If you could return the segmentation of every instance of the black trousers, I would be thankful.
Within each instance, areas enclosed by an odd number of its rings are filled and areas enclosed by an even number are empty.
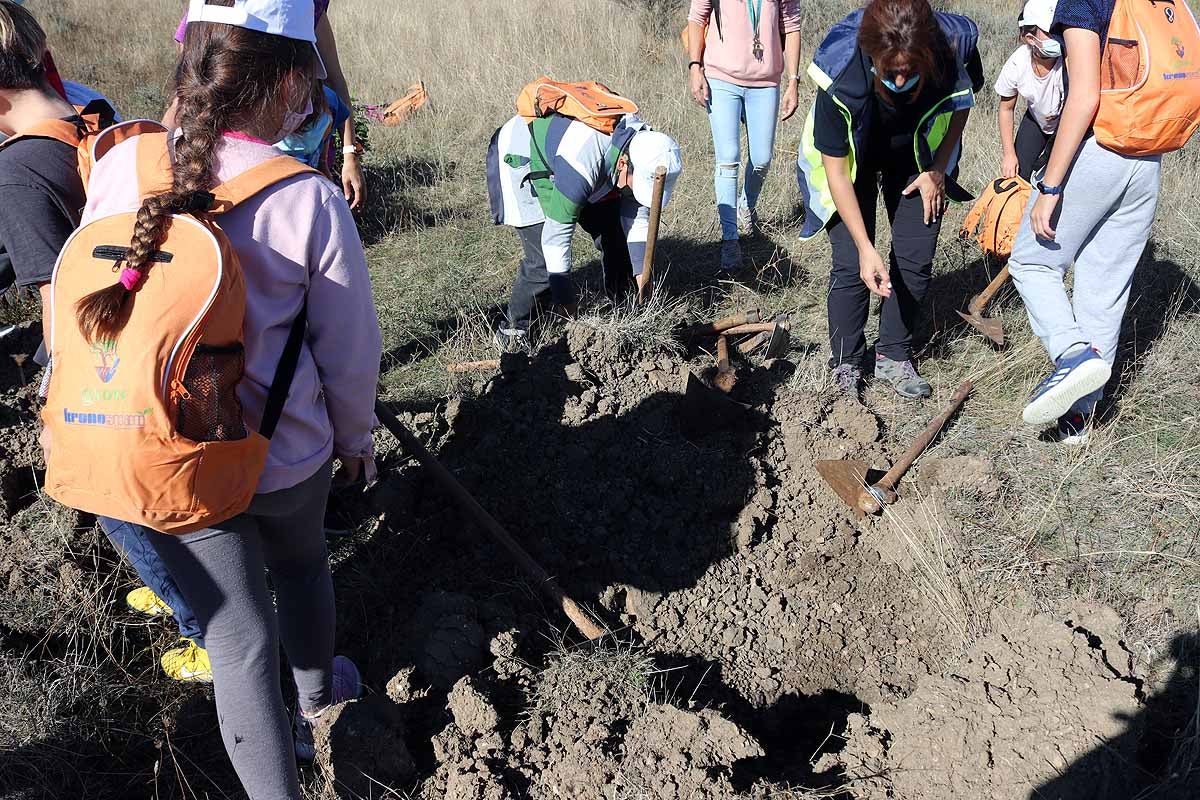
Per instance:
[[[910,360],[912,336],[930,280],[942,219],[925,225],[923,202],[919,191],[903,197],[902,192],[917,177],[907,167],[901,170],[871,169],[861,164],[855,183],[855,190],[870,240],[875,241],[877,199],[881,191],[892,233],[892,243],[889,256],[892,293],[882,304],[876,352],[892,360]],[[833,254],[827,306],[832,367],[845,363],[860,366],[866,350],[864,329],[868,316],[871,294],[860,276],[858,248],[840,217],[835,215],[827,228]]]
[[[542,223],[517,229],[523,251],[523,257],[518,269],[508,307],[508,321],[511,328],[526,331],[536,310],[539,297],[549,290],[553,302],[559,305],[570,305],[576,302],[577,294],[569,274],[552,275],[548,272],[541,244]],[[620,200],[600,202],[585,207],[578,223],[593,239],[601,255],[606,294],[613,300],[620,300],[633,286],[633,271],[620,214]]]
[[[1018,175],[1028,181],[1034,172],[1045,165],[1054,142],[1054,134],[1046,134],[1032,116],[1027,111],[1018,128],[1014,144],[1018,159]]]

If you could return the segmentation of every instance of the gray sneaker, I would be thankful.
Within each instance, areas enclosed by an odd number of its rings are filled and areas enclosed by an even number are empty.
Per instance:
[[[494,333],[493,342],[502,354],[511,353],[522,353],[526,355],[533,355],[533,348],[526,331],[514,328],[500,327]]]
[[[914,399],[931,397],[932,387],[926,380],[919,375],[910,360],[900,361],[892,360],[881,355],[876,355],[875,377],[891,385],[894,390],[903,397]]]
[[[832,377],[835,384],[841,392],[856,399],[861,399],[862,380],[861,369],[853,364],[843,363],[833,369]]]
[[[740,270],[742,266],[742,257],[740,245],[738,240],[724,240],[722,243],[720,269],[724,272],[731,273]]]

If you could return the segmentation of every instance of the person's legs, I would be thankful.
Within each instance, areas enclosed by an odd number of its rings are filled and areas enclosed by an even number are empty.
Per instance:
[[[1043,153],[1046,149],[1049,138],[1030,114],[1026,113],[1018,127],[1014,144],[1018,159],[1018,175],[1029,182],[1034,171],[1038,167]]]
[[[755,208],[772,159],[778,119],[779,86],[745,88],[744,93],[744,118],[746,126],[749,151],[743,190],[739,205],[751,211]]]
[[[892,229],[892,243],[889,257],[892,294],[882,303],[877,354],[894,361],[902,362],[912,360],[912,333],[919,319],[932,274],[932,264],[941,227],[941,218],[927,225],[924,219],[924,203],[919,191],[907,196],[900,194],[917,176],[885,172],[882,183],[885,203]]]
[[[869,311],[870,293],[860,276],[859,257],[857,246],[840,217],[834,216],[827,229],[832,251],[832,265],[827,303],[828,322],[831,354],[830,367],[837,367],[845,363],[859,369],[865,352],[864,329]],[[874,241],[877,190],[875,172],[864,167],[860,168],[855,186],[856,193],[868,232]]]
[[[1035,236],[1029,224],[1029,212],[1039,195],[1035,188],[1014,245],[1009,264],[1011,277],[1025,305],[1033,332],[1041,339],[1050,359],[1056,361],[1075,345],[1090,345],[1090,340],[1078,323],[1063,283],[1064,274],[1105,217],[1119,205],[1129,179],[1130,167],[1134,162],[1102,148],[1091,138],[1083,143],[1068,174],[1067,186],[1074,188],[1063,193],[1053,222],[1056,234],[1055,240],[1041,240]],[[1105,191],[1093,191],[1096,186],[1105,186]]]
[[[1102,219],[1092,238],[1084,244],[1076,257],[1072,302],[1075,318],[1084,335],[1110,367],[1115,359],[1119,335],[1135,269],[1149,238],[1157,206],[1160,178],[1160,159],[1132,159],[1129,180],[1120,204]],[[1081,397],[1070,409],[1090,416],[1103,395],[1102,388]]]
[[[601,256],[606,296],[615,302],[623,298],[630,288],[633,280],[633,269],[630,259],[625,231],[620,218],[620,200],[611,200],[586,206],[581,213],[579,224],[593,239]]]
[[[513,286],[508,308],[508,322],[511,329],[521,331],[527,330],[536,305],[538,296],[549,289],[549,277],[541,243],[543,224],[538,224],[515,229],[522,245],[523,255]]]
[[[741,155],[740,148],[741,123],[743,116],[745,88],[715,79],[709,79],[710,96],[708,113],[713,136],[716,164],[714,183],[723,241],[738,240],[736,209],[738,198],[738,172]]]
[[[324,533],[324,517],[332,474],[332,462],[294,488],[256,497],[251,509],[259,525],[265,560],[275,592],[279,634],[296,682],[300,707],[307,715],[319,712],[331,704],[331,669],[334,657],[335,617],[334,593]]]
[[[193,640],[201,649],[205,646],[203,634],[195,615],[151,542],[151,537],[159,535],[143,526],[100,516],[99,521],[104,532],[118,552],[124,554],[144,584],[171,608],[181,636]]]
[[[264,558],[258,523],[252,515],[243,514],[212,528],[180,536],[156,534],[150,540],[171,572],[206,633],[206,643],[212,666],[215,699],[222,738],[229,757],[248,796],[254,800],[301,800],[291,727],[281,691],[276,618],[266,583]]]

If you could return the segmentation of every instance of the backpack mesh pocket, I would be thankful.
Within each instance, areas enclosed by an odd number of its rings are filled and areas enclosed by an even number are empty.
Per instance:
[[[183,382],[189,396],[179,400],[176,428],[179,434],[195,442],[229,441],[247,438],[247,432],[236,388],[244,373],[244,348],[240,343],[226,346],[198,345],[187,366]]]
[[[1101,73],[1101,90],[1119,90],[1128,89],[1136,85],[1141,78],[1142,68],[1138,42],[1134,40],[1118,39],[1109,38],[1102,54]]]

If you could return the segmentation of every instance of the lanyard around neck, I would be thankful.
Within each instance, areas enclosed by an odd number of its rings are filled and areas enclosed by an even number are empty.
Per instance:
[[[761,15],[761,11],[763,0],[747,0],[747,6],[751,22],[755,40],[759,40],[759,32]]]

